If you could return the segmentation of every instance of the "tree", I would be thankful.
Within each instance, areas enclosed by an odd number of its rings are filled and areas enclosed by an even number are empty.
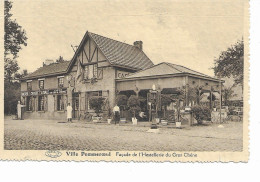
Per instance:
[[[100,113],[101,113],[103,105],[104,105],[104,102],[105,98],[98,96],[94,96],[96,97],[91,97],[89,102],[90,106],[90,107],[94,109],[96,114],[97,114],[98,117]]]
[[[125,110],[127,105],[128,97],[125,95],[118,95],[116,99],[116,102],[117,104],[120,108],[121,109]]]
[[[134,119],[136,117],[136,113],[137,113],[141,110],[140,106],[140,102],[138,96],[134,95],[131,95],[128,100],[127,103],[128,107],[130,108],[130,112],[134,113],[133,114]]]
[[[5,72],[4,77],[5,80],[10,83],[14,80],[17,79],[15,78],[16,74],[20,68],[19,67],[17,61],[9,58],[5,58],[4,68]]]
[[[236,84],[241,84],[243,88],[243,79],[244,59],[244,43],[242,39],[241,41],[239,41],[235,44],[230,47],[225,51],[221,52],[220,56],[216,59],[213,61],[215,62],[214,71],[215,75],[223,77],[229,77],[233,76]]]
[[[170,94],[162,94],[161,97],[161,105],[163,106],[164,116],[165,118],[166,116],[166,112],[167,106],[169,106],[173,100],[172,99],[172,95]]]
[[[21,45],[27,46],[27,38],[25,30],[16,22],[16,20],[11,19],[11,18],[13,14],[11,14],[12,2],[8,1],[5,1],[4,4],[4,10],[5,24],[5,28],[4,41],[5,39],[4,45],[5,51],[4,53],[5,57],[11,54],[13,55],[13,59],[17,58],[20,50],[22,48]]]
[[[229,105],[228,104],[228,102],[231,98],[236,96],[238,94],[234,94],[234,92],[233,87],[235,86],[230,86],[232,87],[227,87],[223,89],[222,94],[222,95],[224,102],[225,106]]]
[[[4,67],[5,71],[4,78],[4,113],[7,114],[15,114],[16,112],[16,105],[18,100],[20,100],[20,85],[17,81],[24,73],[27,74],[27,72],[20,74],[18,72],[20,68],[19,67],[16,59],[18,56],[19,51],[22,49],[22,45],[27,46],[27,39],[25,30],[14,20],[10,17],[12,17],[11,11],[10,13],[12,6],[12,2],[8,1],[4,1],[4,28],[5,32],[4,37],[4,49],[5,47],[4,56]]]

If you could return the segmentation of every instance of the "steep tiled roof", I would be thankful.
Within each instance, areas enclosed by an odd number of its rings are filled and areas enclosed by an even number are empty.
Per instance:
[[[29,74],[22,79],[24,79],[33,78],[43,76],[57,74],[62,73],[66,73],[66,71],[68,67],[70,62],[69,61],[65,61],[60,63],[55,63],[38,68],[37,70]]]
[[[136,78],[150,77],[153,76],[158,76],[180,74],[188,74],[205,77],[212,79],[216,79],[214,78],[204,74],[190,69],[183,66],[165,62],[163,62],[161,63],[156,65],[152,67],[135,73],[130,75],[128,77],[124,77],[127,79]]]
[[[135,46],[131,45],[111,39],[103,36],[88,32],[89,34],[93,39],[111,64],[117,66],[115,65],[127,67],[139,70],[148,68],[154,65],[152,61],[146,56],[144,52]]]

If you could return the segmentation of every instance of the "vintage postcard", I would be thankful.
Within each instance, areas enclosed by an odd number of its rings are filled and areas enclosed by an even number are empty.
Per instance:
[[[9,0],[3,2],[4,16],[4,41],[1,84],[5,88],[1,90],[0,127],[0,160],[71,161],[85,161],[186,162],[247,162],[249,157],[249,105],[248,101],[249,97],[249,2],[245,0],[167,0],[163,1],[151,0],[75,0],[39,1],[29,0],[15,1]]]

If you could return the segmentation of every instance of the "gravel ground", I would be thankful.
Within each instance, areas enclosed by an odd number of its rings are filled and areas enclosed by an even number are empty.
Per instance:
[[[68,123],[60,121],[50,120],[17,120],[5,119],[5,132],[4,134],[5,142],[4,146],[6,150],[83,150],[98,151],[107,150],[116,151],[122,150],[159,151],[242,151],[243,147],[243,142],[242,138],[243,134],[242,127],[242,122],[230,122],[223,124],[224,128],[219,128],[217,124],[210,124],[206,126],[201,126],[185,127],[182,129],[177,129],[171,126],[159,128],[159,133],[148,133],[149,127],[149,123],[138,123],[138,126],[134,126],[130,124],[120,125],[110,125],[102,123],[87,123],[75,121],[72,123]]]

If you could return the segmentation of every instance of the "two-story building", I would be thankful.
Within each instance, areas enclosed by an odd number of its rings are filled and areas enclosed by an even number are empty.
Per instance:
[[[117,41],[94,33],[86,32],[71,61],[67,61],[59,63],[54,63],[41,67],[21,80],[21,102],[26,105],[26,111],[23,118],[65,119],[67,103],[71,103],[73,108],[73,117],[77,118],[83,115],[87,112],[94,112],[89,105],[89,99],[93,96],[99,96],[104,97],[107,107],[114,107],[117,94],[125,94],[128,96],[132,94],[141,95],[145,97],[149,89],[154,85],[163,93],[173,93],[177,88],[184,87],[187,91],[188,87],[203,86],[203,91],[212,90],[212,87],[218,87],[219,80],[182,66],[168,63],[162,63],[155,66],[153,63],[142,50],[143,45],[142,41],[137,41],[132,45]]]

